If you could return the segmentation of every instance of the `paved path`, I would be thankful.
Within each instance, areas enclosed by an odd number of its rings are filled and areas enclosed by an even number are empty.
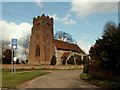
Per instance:
[[[53,72],[47,75],[43,76],[42,76],[32,80],[25,85],[23,86],[26,88],[99,88],[96,86],[92,85],[87,82],[84,82],[86,81],[80,79],[79,76],[79,74],[83,71],[81,70],[53,70],[55,71],[51,71]]]

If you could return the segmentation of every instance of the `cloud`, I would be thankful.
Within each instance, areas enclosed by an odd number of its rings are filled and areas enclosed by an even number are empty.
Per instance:
[[[26,35],[30,34],[32,25],[31,25],[28,23],[24,22],[19,24],[15,24],[14,22],[9,22],[2,20],[0,22],[1,27],[0,25],[0,32],[2,32],[2,38],[0,38],[1,39],[9,41],[8,40],[10,41],[13,37],[14,38],[19,39],[26,36]]]
[[[14,38],[18,39],[18,47],[16,55],[18,56],[19,54],[19,57],[23,57],[24,46],[23,48],[22,44],[24,40],[25,40],[28,35],[30,35],[31,31],[32,25],[28,24],[30,23],[24,22],[23,22],[19,24],[17,24],[13,22],[9,22],[2,20],[0,22],[0,31],[2,35],[2,37],[0,37],[0,41],[3,40],[4,41],[8,41],[9,43],[9,47],[11,47],[11,43],[10,43],[12,38]]]
[[[36,3],[40,8],[43,7],[42,0],[35,0]]]
[[[76,21],[75,21],[71,19],[71,15],[69,13],[68,15],[63,18],[62,17],[62,22],[67,25],[71,25],[76,24]]]
[[[116,2],[90,2],[90,0],[86,0],[83,2],[78,1],[80,0],[72,0],[71,4],[71,8],[70,11],[74,12],[74,13],[78,15],[76,16],[84,17],[88,16],[92,14],[99,13],[108,13],[117,12],[118,7],[118,3]]]
[[[76,21],[72,19],[71,20],[71,16],[72,15],[68,14],[65,16],[60,18],[57,14],[52,14],[54,15],[49,15],[51,18],[52,16],[55,21],[58,21],[66,25],[72,25],[76,24]]]
[[[59,21],[60,19],[57,14],[52,14],[54,15],[48,15],[54,19],[54,20]]]
[[[87,54],[89,54],[89,52],[91,45],[90,44],[86,44],[88,43],[82,40],[80,41],[77,42],[77,43],[83,51]]]

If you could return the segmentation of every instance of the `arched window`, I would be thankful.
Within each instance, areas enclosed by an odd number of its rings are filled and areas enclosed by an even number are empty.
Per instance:
[[[39,45],[37,45],[36,50],[36,56],[40,56],[40,49]]]

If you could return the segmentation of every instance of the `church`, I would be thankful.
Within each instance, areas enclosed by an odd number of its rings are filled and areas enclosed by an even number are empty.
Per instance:
[[[81,48],[76,44],[73,44],[66,42],[54,39],[54,28],[53,24],[54,26],[53,18],[48,16],[45,16],[43,13],[42,16],[38,16],[36,19],[34,16],[33,20],[33,24],[30,40],[29,52],[28,59],[28,64],[33,65],[50,65],[53,58],[54,56],[55,58],[55,65],[65,65],[69,64],[66,62],[72,57],[71,61],[72,59],[75,65],[77,62],[78,57],[80,57],[82,59],[85,54]]]

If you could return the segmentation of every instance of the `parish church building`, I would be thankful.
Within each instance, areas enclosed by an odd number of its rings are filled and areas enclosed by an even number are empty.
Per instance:
[[[56,60],[55,66],[56,65],[62,65],[62,64],[66,65],[68,64],[67,61],[72,57],[71,61],[72,59],[74,62],[74,64],[77,64],[77,60],[80,58],[82,59],[85,54],[82,50],[77,44],[73,44],[66,42],[54,39],[54,22],[52,17],[46,16],[43,14],[42,16],[38,16],[36,19],[34,16],[33,20],[33,24],[30,40],[29,52],[28,59],[28,64],[33,65],[47,65],[51,64],[51,62],[53,58],[53,56]]]

